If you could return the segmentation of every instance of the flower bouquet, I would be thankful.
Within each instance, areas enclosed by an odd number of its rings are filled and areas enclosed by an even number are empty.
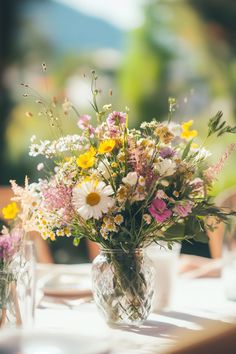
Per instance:
[[[24,188],[11,181],[21,211],[18,215],[25,229],[38,231],[44,239],[55,240],[59,237],[70,237],[76,247],[83,237],[100,244],[102,253],[94,262],[93,271],[93,283],[95,300],[108,322],[119,324],[139,324],[149,315],[152,293],[152,269],[142,250],[152,243],[165,243],[170,249],[175,242],[196,240],[202,242],[208,242],[207,230],[215,227],[209,217],[214,216],[214,220],[226,222],[230,212],[216,207],[211,201],[209,194],[213,181],[223,166],[224,161],[233,149],[233,144],[215,166],[207,167],[207,159],[210,154],[204,147],[195,143],[197,131],[192,128],[193,120],[181,124],[171,121],[176,105],[175,99],[169,99],[169,116],[166,122],[151,121],[142,123],[139,129],[128,129],[128,112],[114,111],[110,103],[99,108],[97,100],[98,93],[96,73],[92,71],[92,105],[95,111],[97,123],[93,124],[92,118],[86,114],[81,115],[67,99],[62,104],[54,98],[48,102],[39,95],[37,102],[40,107],[40,115],[47,118],[57,138],[50,140],[37,141],[35,136],[32,137],[29,155],[44,158],[37,166],[39,171],[45,172],[45,177],[39,179],[37,183],[29,184],[27,179]],[[218,112],[215,117],[209,120],[207,138],[214,135],[220,136],[227,133],[236,133],[236,128],[228,126],[222,119],[222,113]],[[75,115],[78,133],[71,135],[62,135],[61,118]],[[25,96],[30,96],[31,90],[28,84],[22,84],[26,90]],[[49,159],[53,161],[55,167],[47,168]],[[33,116],[28,111],[27,116]]]

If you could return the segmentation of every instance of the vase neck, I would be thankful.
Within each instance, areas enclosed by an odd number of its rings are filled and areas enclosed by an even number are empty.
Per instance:
[[[101,254],[107,254],[113,255],[111,254],[123,255],[127,254],[128,255],[140,255],[144,253],[145,251],[145,249],[143,248],[138,248],[127,250],[126,251],[122,249],[106,249],[102,248],[101,250]]]

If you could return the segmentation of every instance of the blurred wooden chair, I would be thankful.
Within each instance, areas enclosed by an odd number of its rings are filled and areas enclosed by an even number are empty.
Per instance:
[[[47,241],[44,241],[37,232],[32,232],[31,234],[30,232],[30,237],[34,240],[36,249],[37,257],[38,262],[43,263],[54,263],[52,255],[50,249],[49,249]],[[0,218],[3,218],[2,212],[2,208],[7,205],[10,201],[12,196],[13,196],[13,193],[10,187],[6,187],[0,186]],[[99,251],[99,246],[93,242],[87,240],[88,254],[90,262],[91,261],[96,257]]]
[[[180,336],[179,340],[175,347],[165,352],[161,352],[164,354],[236,354],[236,340],[235,342],[236,334],[236,325],[229,325],[225,324],[214,327],[207,327],[200,331],[196,331],[196,333],[187,336],[183,335],[182,337]]]
[[[213,264],[214,260],[221,258],[222,254],[223,244],[223,239],[225,231],[225,227],[224,223],[220,223],[217,227],[213,232],[208,231],[210,251],[212,259],[210,259],[194,256],[185,255],[181,255],[180,272],[183,273],[191,271],[208,265]],[[227,189],[221,193],[215,198],[215,202],[217,206],[222,207],[228,208],[232,210],[236,211],[236,186],[231,188]],[[219,276],[221,268],[219,264],[215,269],[208,272],[206,272],[204,276]],[[215,223],[215,219],[213,217],[207,221],[210,223]]]
[[[225,230],[225,225],[222,223],[218,225],[217,229],[214,230],[214,232],[210,232],[208,233],[210,240],[210,249],[212,257],[213,258],[219,258],[222,256],[223,238]],[[222,207],[228,208],[234,211],[236,211],[236,187],[232,187],[232,188],[227,189],[221,193],[216,197],[215,202],[217,206]]]

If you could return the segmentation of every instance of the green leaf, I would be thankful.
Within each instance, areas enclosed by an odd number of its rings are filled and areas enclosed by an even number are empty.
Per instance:
[[[232,126],[226,125],[226,121],[221,121],[223,114],[220,110],[216,115],[209,120],[208,127],[208,137],[216,133],[217,133],[217,137],[221,136],[224,134],[229,133],[233,134],[236,133],[236,126],[230,127]]]
[[[195,241],[203,243],[207,243],[209,242],[209,238],[206,232],[204,231],[197,233],[194,238]]]
[[[177,225],[173,225],[164,232],[164,237],[168,239],[168,238],[171,239],[175,237],[183,237],[184,239],[184,232],[185,228],[184,224],[175,224]]]
[[[182,160],[186,158],[190,150],[190,149],[193,139],[191,139],[186,146],[182,154]]]
[[[191,216],[188,220],[185,227],[185,235],[187,235],[192,236],[195,241],[203,243],[208,243],[209,239],[206,232],[204,222],[204,220],[193,216]]]
[[[215,116],[210,119],[208,123],[208,137],[213,134],[220,129],[219,128],[218,126],[220,122],[222,115],[223,117],[223,113],[222,111],[218,111]]]
[[[81,238],[75,237],[73,240],[73,245],[77,247],[80,243]]]

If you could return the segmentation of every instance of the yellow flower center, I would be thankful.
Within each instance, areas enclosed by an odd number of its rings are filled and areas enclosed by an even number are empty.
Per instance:
[[[99,204],[99,203],[101,199],[100,195],[99,194],[95,192],[92,192],[88,194],[86,198],[86,203],[90,205],[90,206],[94,206],[98,204]]]

